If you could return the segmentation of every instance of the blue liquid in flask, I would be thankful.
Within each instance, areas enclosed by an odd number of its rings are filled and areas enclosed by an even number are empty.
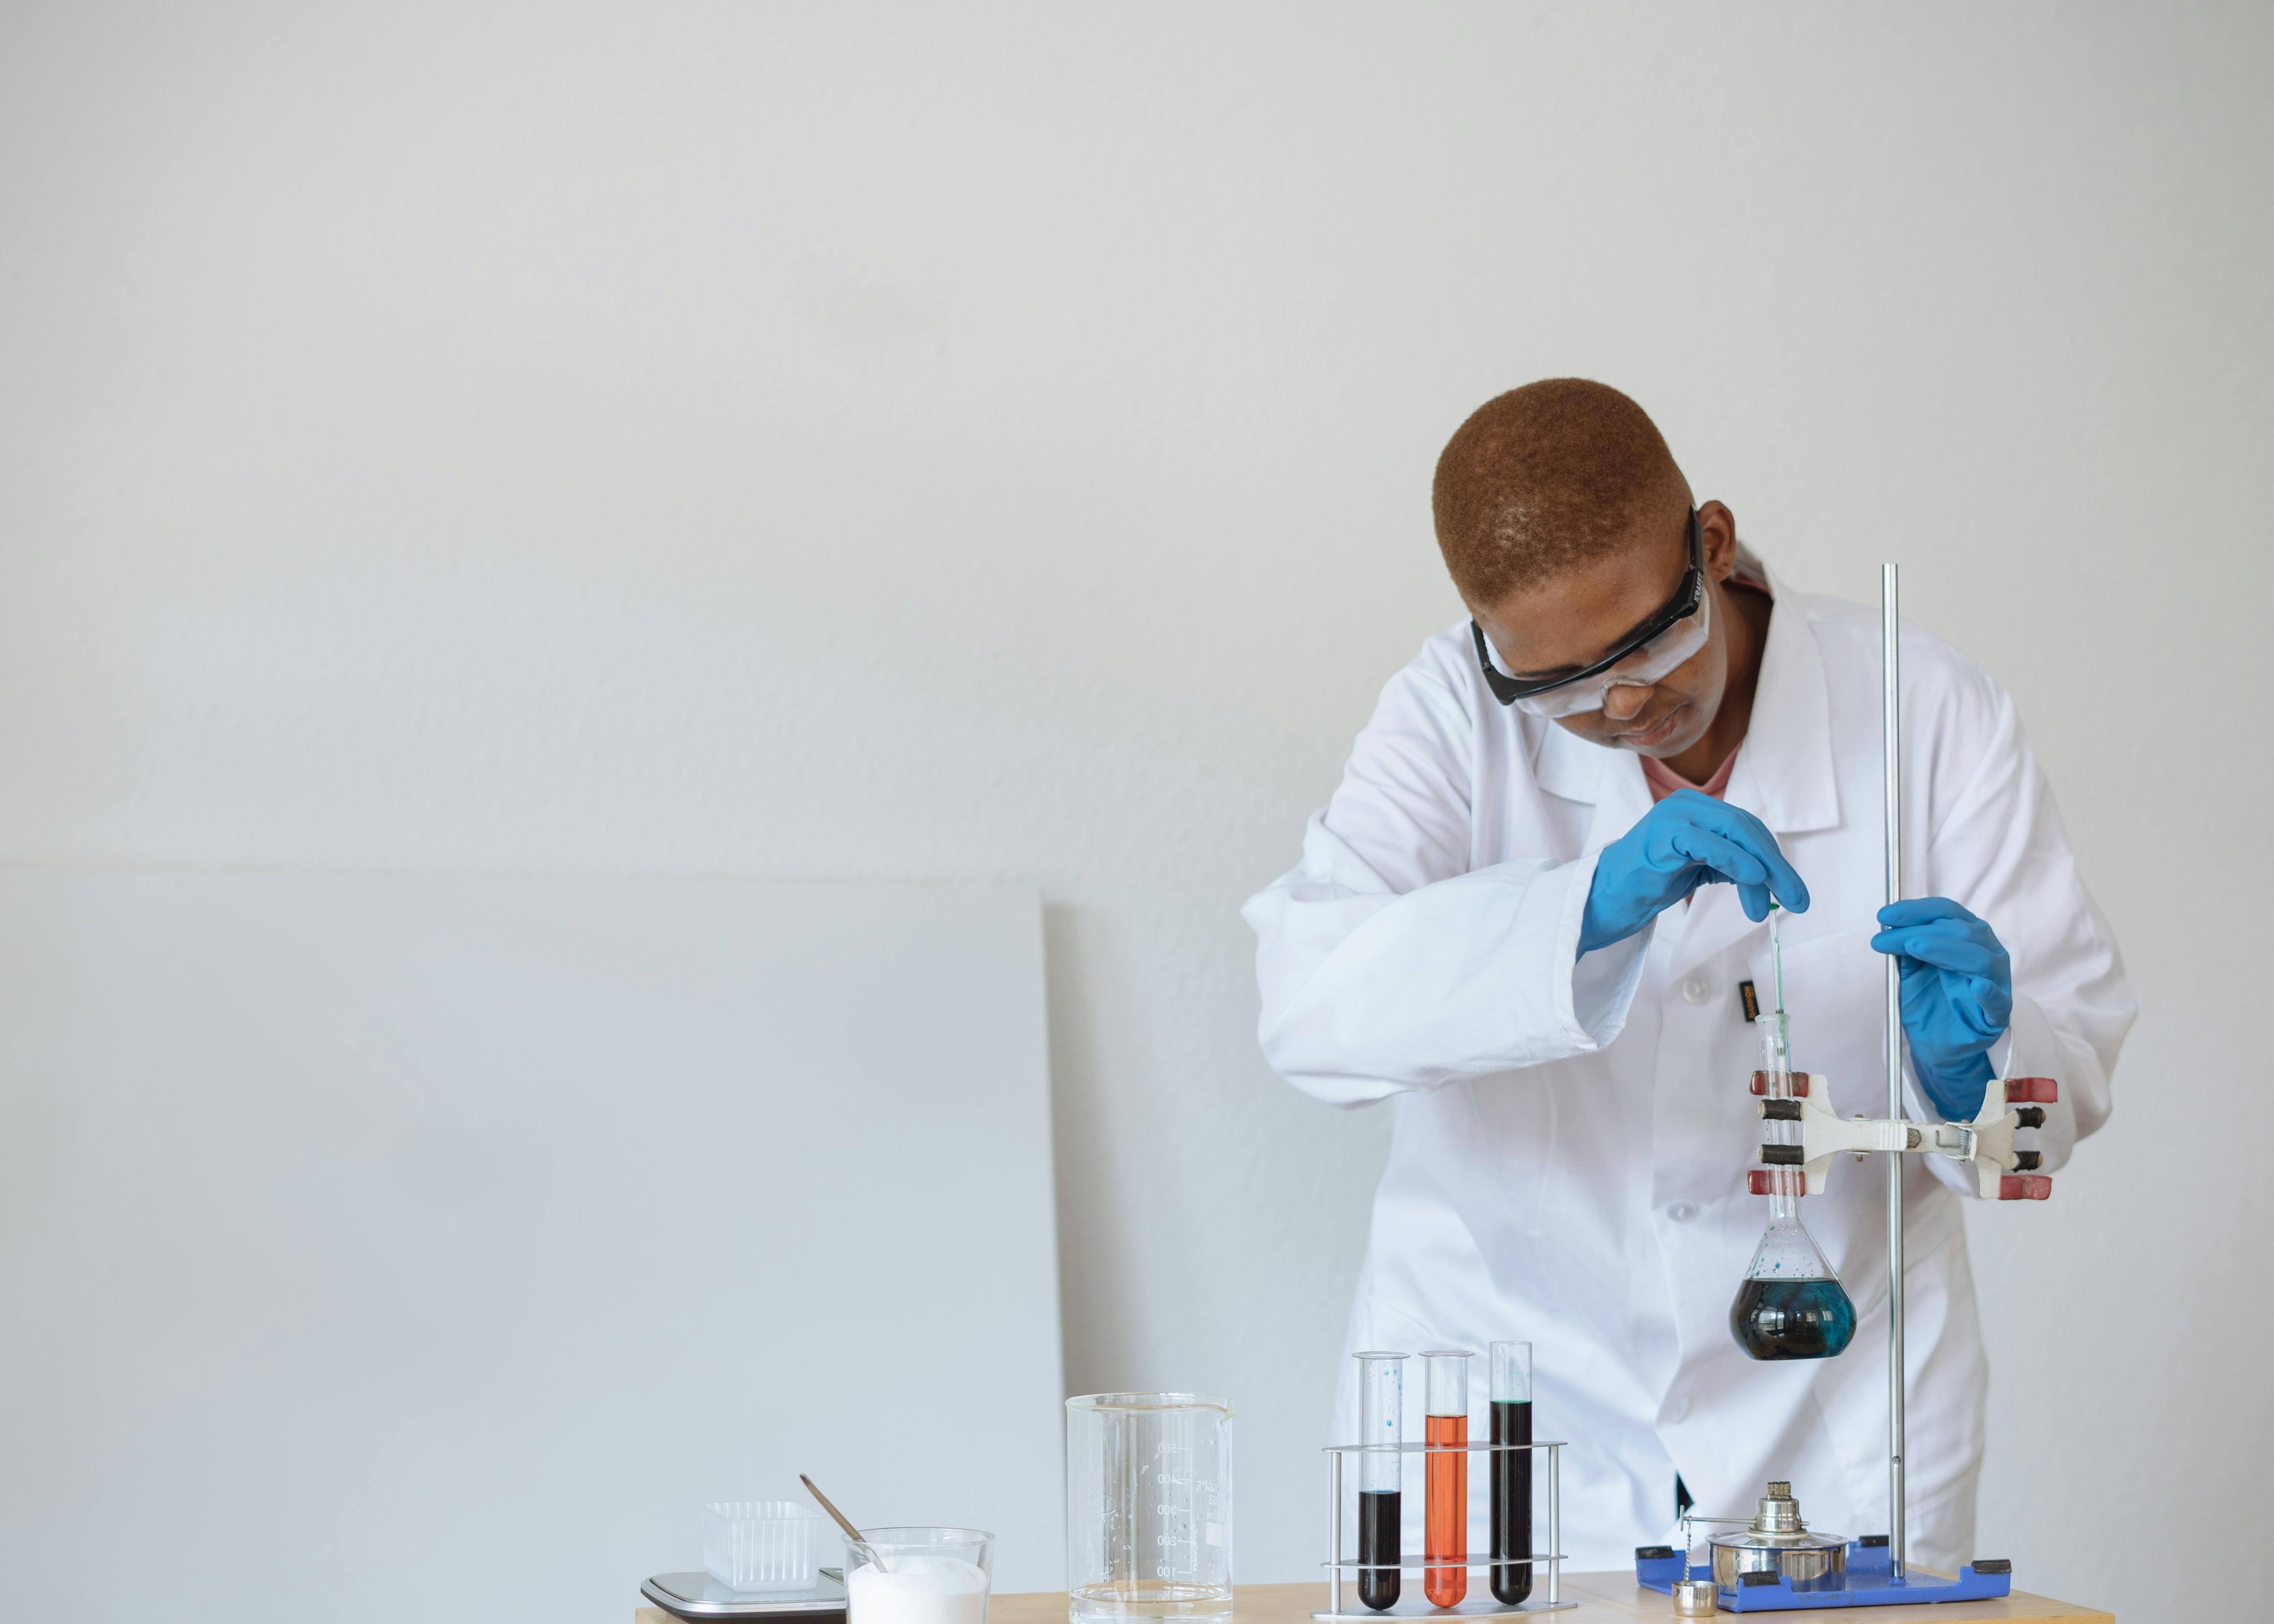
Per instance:
[[[1801,1279],[1750,1278],[1743,1283],[1729,1312],[1730,1329],[1740,1346],[1755,1360],[1828,1358],[1841,1353],[1852,1339],[1856,1320],[1852,1303],[1836,1278]]]

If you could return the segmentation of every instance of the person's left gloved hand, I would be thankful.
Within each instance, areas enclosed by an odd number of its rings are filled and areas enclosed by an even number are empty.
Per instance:
[[[1949,898],[1925,898],[1894,902],[1878,911],[1881,930],[1871,940],[1873,949],[1899,958],[1902,1025],[1909,1042],[1915,1071],[1930,1099],[1946,1121],[1968,1121],[1979,1111],[1986,1086],[1995,1073],[1986,1053],[2006,1029],[2013,1009],[2009,956],[1987,923]]]

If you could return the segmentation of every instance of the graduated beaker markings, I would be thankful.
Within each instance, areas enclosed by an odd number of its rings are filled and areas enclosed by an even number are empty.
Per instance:
[[[1229,1624],[1231,1612],[1230,1524],[1231,1440],[1229,1407],[1221,1401],[1185,1394],[1110,1394],[1067,1400],[1069,1613],[1075,1624]]]

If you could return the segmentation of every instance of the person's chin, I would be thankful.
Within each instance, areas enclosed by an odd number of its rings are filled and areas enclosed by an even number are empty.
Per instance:
[[[1693,716],[1690,705],[1685,701],[1673,708],[1647,728],[1639,732],[1614,733],[1608,741],[1614,747],[1659,758],[1681,753],[1697,741],[1692,733],[1703,733],[1692,726]]]

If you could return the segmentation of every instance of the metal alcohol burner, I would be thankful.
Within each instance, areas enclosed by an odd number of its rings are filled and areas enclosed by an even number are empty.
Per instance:
[[[1836,1590],[1844,1588],[1848,1553],[1847,1537],[1810,1532],[1787,1481],[1769,1482],[1766,1495],[1758,1500],[1756,1517],[1745,1528],[1712,1536],[1709,1541],[1713,1583],[1719,1587],[1736,1587],[1743,1583],[1742,1575],[1748,1573],[1781,1574],[1796,1591]]]

